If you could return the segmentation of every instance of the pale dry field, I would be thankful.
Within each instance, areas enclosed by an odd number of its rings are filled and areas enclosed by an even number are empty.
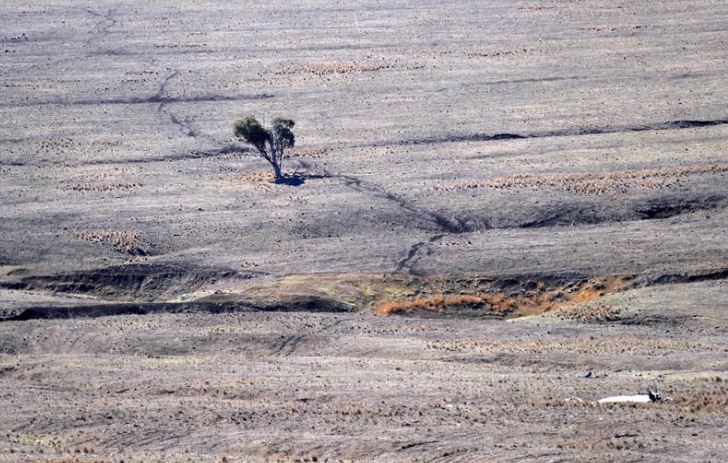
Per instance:
[[[150,2],[8,1],[0,9],[0,376],[0,461],[439,461],[725,461],[728,409],[726,320],[728,263],[728,5],[721,1],[610,2],[605,0],[459,1]],[[295,118],[298,144],[285,168],[305,180],[298,186],[271,184],[265,163],[232,137],[232,121],[247,114]],[[597,406],[588,403],[603,396],[635,393],[655,386],[673,401],[639,406]]]

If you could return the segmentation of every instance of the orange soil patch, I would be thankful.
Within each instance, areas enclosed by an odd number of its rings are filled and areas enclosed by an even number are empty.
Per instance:
[[[564,310],[620,290],[628,288],[630,284],[627,279],[620,277],[607,277],[568,285],[561,288],[548,288],[540,282],[534,290],[526,291],[519,295],[509,296],[499,292],[471,294],[439,294],[425,297],[421,296],[412,299],[394,300],[385,300],[376,305],[375,314],[385,316],[393,314],[418,310],[440,311],[447,308],[468,307],[487,305],[494,312],[502,315],[521,316],[538,314],[553,310]]]
[[[554,310],[562,310],[568,315],[581,304],[635,286],[630,277],[606,277],[575,281],[557,286],[531,281],[516,285],[506,292],[490,279],[477,276],[450,278],[435,276],[424,279],[397,277],[386,278],[381,275],[337,273],[333,274],[293,275],[267,281],[258,281],[230,293],[227,297],[244,294],[246,298],[256,300],[284,299],[305,296],[314,296],[330,299],[360,308],[369,307],[378,315],[385,316],[422,310],[434,312],[460,308],[474,308],[502,317],[516,317],[542,313]]]
[[[605,277],[569,285],[561,288],[546,290],[541,287],[534,291],[525,294],[517,299],[518,310],[515,315],[528,315],[539,314],[553,310],[565,310],[627,288],[631,286],[630,281],[622,277]]]
[[[469,295],[465,294],[452,295],[438,294],[431,296],[420,296],[413,299],[405,300],[390,300],[381,302],[376,309],[376,314],[384,316],[402,312],[411,312],[417,310],[439,311],[448,307],[478,306],[485,303],[489,303],[489,299],[494,299],[494,296]],[[499,298],[494,301],[493,307],[502,307],[505,299]]]

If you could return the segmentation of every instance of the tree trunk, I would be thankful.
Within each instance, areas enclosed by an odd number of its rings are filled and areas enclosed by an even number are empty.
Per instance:
[[[274,171],[275,177],[275,183],[281,183],[283,180],[283,176],[279,165],[275,163],[271,163],[272,166]]]
[[[282,183],[283,179],[281,168],[282,160],[279,152],[278,147],[273,140],[269,140],[270,149],[271,153],[271,158],[270,162],[274,170],[275,178],[275,183]]]

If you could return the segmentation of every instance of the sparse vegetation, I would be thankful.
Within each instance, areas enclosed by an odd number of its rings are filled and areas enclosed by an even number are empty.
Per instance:
[[[490,305],[493,310],[497,312],[502,312],[507,310],[513,306],[505,299],[498,296],[483,295],[453,294],[439,294],[430,296],[420,296],[413,299],[403,300],[389,300],[381,302],[377,307],[376,312],[379,315],[390,315],[395,313],[410,312],[418,310],[435,311],[440,311],[450,307],[471,307],[486,304]]]
[[[255,147],[261,157],[271,164],[273,169],[275,182],[281,184],[284,180],[284,176],[282,172],[286,149],[294,147],[295,143],[295,137],[292,130],[295,125],[294,121],[289,119],[277,118],[273,119],[271,127],[265,127],[252,116],[249,116],[237,121],[234,126],[234,133],[238,138]]]
[[[93,243],[105,244],[110,245],[120,252],[135,256],[146,256],[148,251],[141,241],[138,235],[134,232],[113,230],[93,230],[75,233],[74,238]]]
[[[535,287],[520,294],[506,294],[493,288],[487,289],[486,292],[475,295],[471,294],[437,294],[430,296],[421,296],[409,299],[396,299],[384,300],[377,305],[375,312],[379,315],[384,315],[421,310],[432,311],[440,311],[448,308],[465,307],[477,307],[482,306],[496,314],[521,316],[525,315],[540,314],[553,310],[559,310],[559,314],[565,317],[569,315],[568,309],[576,307],[583,303],[595,300],[604,296],[630,287],[629,279],[621,277],[604,277],[599,279],[576,282],[560,287],[548,287],[542,283],[537,283]]]
[[[725,388],[717,387],[713,390],[698,394],[680,394],[674,398],[674,403],[681,408],[687,413],[707,413],[728,416],[728,393]]]
[[[84,193],[98,193],[116,191],[127,191],[144,186],[137,183],[77,183],[77,184],[62,188],[66,191],[72,191]]]
[[[368,72],[378,71],[378,70],[390,68],[391,66],[380,64],[349,62],[342,62],[338,63],[323,63],[306,65],[301,68],[287,68],[275,74],[289,74],[302,73],[313,74],[319,76],[324,76],[334,74],[344,74]]]
[[[657,190],[674,187],[692,176],[711,174],[722,174],[728,172],[728,167],[724,164],[712,164],[709,165],[630,170],[601,173],[541,174],[520,174],[488,180],[468,180],[456,181],[447,185],[437,185],[433,188],[437,191],[451,191],[484,188],[489,188],[498,190],[536,188],[544,188],[585,195],[597,195],[617,193],[623,193],[635,189]]]
[[[556,315],[562,319],[576,320],[582,322],[605,322],[617,320],[622,312],[621,308],[616,306],[600,303],[588,303],[570,307],[564,307],[556,311]]]
[[[223,8],[216,2],[53,2],[6,1],[2,9],[0,174],[0,463],[352,462],[605,461],[728,461],[728,85],[725,84],[727,2],[625,2],[566,0],[507,2],[264,2]]]

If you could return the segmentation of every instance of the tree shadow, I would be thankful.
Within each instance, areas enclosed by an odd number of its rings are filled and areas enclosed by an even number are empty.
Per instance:
[[[298,172],[291,174],[285,174],[283,178],[277,181],[276,184],[282,185],[293,186],[299,186],[303,184],[308,180],[313,179],[318,179],[325,178],[325,175],[321,174],[316,174],[296,173]]]
[[[305,183],[305,178],[298,176],[285,176],[274,183],[280,185],[295,186],[299,186]]]

